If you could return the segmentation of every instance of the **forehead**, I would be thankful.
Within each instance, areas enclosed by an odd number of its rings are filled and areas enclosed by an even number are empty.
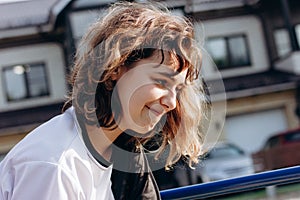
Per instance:
[[[133,63],[132,67],[134,67],[142,65],[146,65],[159,68],[160,67],[166,67],[169,69],[165,69],[171,72],[172,70],[175,76],[176,73],[177,75],[177,71],[180,67],[180,64],[177,57],[173,54],[169,53],[171,52],[156,50],[158,51],[154,51],[153,55],[150,56],[150,57],[142,59],[134,63]]]
[[[153,56],[148,58],[140,60],[136,62],[131,70],[135,71],[136,75],[142,77],[145,75],[165,77],[170,79],[174,82],[185,82],[185,81],[187,74],[187,69],[185,69],[180,72],[177,71],[178,67],[179,69],[179,64],[177,60],[175,59],[171,59],[169,56],[164,59],[164,62],[160,62],[162,61],[162,57],[157,56]]]

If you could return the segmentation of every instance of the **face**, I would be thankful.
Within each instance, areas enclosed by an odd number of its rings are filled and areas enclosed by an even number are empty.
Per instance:
[[[164,58],[164,64],[159,64],[163,57],[156,52],[152,57],[141,60],[133,64],[132,68],[123,72],[117,83],[115,92],[117,92],[120,100],[122,112],[119,121],[117,122],[120,129],[125,130],[129,129],[142,134],[151,131],[166,113],[176,108],[176,98],[178,93],[185,85],[185,78],[187,73],[187,69],[179,73],[175,71],[178,67],[178,63],[171,59],[170,56],[165,53]]]

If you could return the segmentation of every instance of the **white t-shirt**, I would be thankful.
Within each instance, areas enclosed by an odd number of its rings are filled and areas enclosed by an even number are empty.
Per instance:
[[[114,199],[111,187],[111,181],[112,165],[107,167],[103,166],[96,161],[90,153],[83,141],[80,129],[76,119],[74,110],[71,106],[65,113],[55,117],[37,128],[29,134],[11,150],[0,164],[0,200],[77,200],[81,199],[92,200],[109,200]]]

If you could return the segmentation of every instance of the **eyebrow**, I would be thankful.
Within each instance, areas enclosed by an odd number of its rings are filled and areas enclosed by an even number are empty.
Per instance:
[[[159,74],[168,78],[172,80],[173,81],[175,81],[174,75],[175,76],[180,73],[176,72],[172,73],[161,72],[157,72],[157,74]]]
[[[175,73],[171,72],[173,73],[161,72],[157,72],[157,74],[167,77],[169,79],[171,79],[171,81],[175,82],[175,80],[174,76],[175,76],[180,73],[178,72],[173,72]],[[186,82],[184,83],[179,83],[178,85],[182,86],[186,86]]]

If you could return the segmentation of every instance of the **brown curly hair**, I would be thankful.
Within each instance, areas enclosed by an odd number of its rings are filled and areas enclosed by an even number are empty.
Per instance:
[[[118,113],[113,113],[110,105],[114,104],[114,108],[120,106],[118,99],[112,99],[112,92],[116,82],[111,79],[112,74],[117,72],[121,65],[130,68],[131,64],[141,59],[151,57],[156,50],[167,52],[179,62],[178,72],[187,69],[187,75],[186,80],[189,84],[181,93],[178,98],[176,108],[168,113],[166,122],[161,132],[162,138],[162,142],[158,151],[158,155],[162,153],[169,144],[169,154],[166,165],[169,166],[175,162],[183,155],[189,158],[190,163],[197,162],[201,150],[202,138],[199,128],[204,103],[201,97],[203,94],[202,85],[198,78],[201,64],[201,54],[200,49],[194,39],[194,31],[192,22],[186,18],[173,15],[165,6],[146,3],[138,3],[120,2],[114,4],[107,10],[107,14],[92,24],[84,37],[82,38],[75,56],[75,64],[70,79],[72,90],[65,104],[63,112],[69,107],[74,105],[76,112],[84,116],[85,123],[102,127],[113,128],[117,126],[114,118],[118,118]]]

